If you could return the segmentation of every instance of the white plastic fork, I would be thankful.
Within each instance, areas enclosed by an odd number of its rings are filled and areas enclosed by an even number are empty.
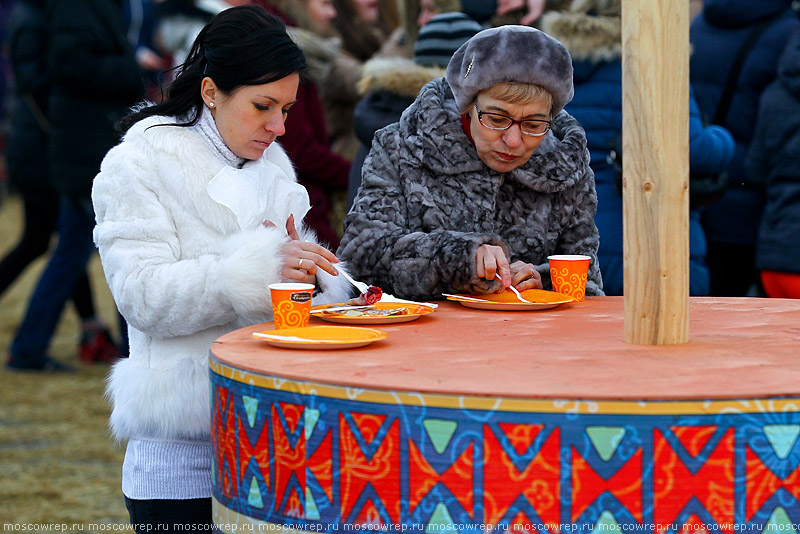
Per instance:
[[[367,284],[355,280],[351,277],[343,270],[339,269],[339,273],[347,280],[357,288],[362,294],[367,292],[368,288]]]
[[[516,288],[512,285],[511,286],[510,284],[509,289],[514,292],[517,297],[521,302],[526,303],[533,304],[532,302],[524,298]],[[502,280],[498,274],[497,273],[495,278],[501,282],[502,284]]]
[[[387,293],[382,293],[381,302],[390,302],[403,303],[416,304],[436,309],[438,305],[434,303],[426,303],[396,298],[392,295]],[[339,273],[359,290],[362,294],[366,293],[368,289],[368,285],[362,282],[356,281],[343,270],[339,269]]]

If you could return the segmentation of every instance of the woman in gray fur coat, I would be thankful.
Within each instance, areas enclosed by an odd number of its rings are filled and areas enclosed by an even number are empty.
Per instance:
[[[441,299],[441,293],[491,293],[514,285],[517,289],[550,288],[548,254],[585,254],[591,257],[586,295],[602,295],[602,282],[597,259],[598,233],[593,220],[597,201],[584,131],[574,118],[561,110],[573,95],[571,59],[563,44],[537,29],[521,26],[505,26],[482,31],[459,48],[448,65],[446,76],[429,82],[398,122],[378,131],[364,164],[361,188],[345,221],[345,232],[337,256],[346,260],[353,274],[398,296],[413,299]]]

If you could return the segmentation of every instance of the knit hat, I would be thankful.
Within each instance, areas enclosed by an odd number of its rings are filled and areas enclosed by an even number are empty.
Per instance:
[[[425,66],[436,66],[445,68],[455,51],[469,39],[482,30],[482,26],[473,19],[462,13],[454,12],[437,14],[425,24],[420,30],[414,46],[414,63]]]
[[[516,25],[507,25],[481,31],[458,49],[447,66],[446,77],[460,110],[467,109],[478,93],[500,82],[518,82],[539,85],[548,91],[553,97],[551,115],[556,116],[573,97],[573,70],[571,58],[565,46],[554,38],[535,28]]]

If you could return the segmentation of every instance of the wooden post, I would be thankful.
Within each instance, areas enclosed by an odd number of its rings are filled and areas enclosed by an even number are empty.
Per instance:
[[[688,208],[689,21],[689,3],[685,0],[622,0],[623,73],[623,203],[625,342],[641,344],[677,344],[689,341],[688,303],[689,263]]]

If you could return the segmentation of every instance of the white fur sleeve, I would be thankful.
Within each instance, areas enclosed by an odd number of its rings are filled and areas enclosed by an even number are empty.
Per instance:
[[[180,241],[172,217],[181,206],[165,207],[159,195],[149,183],[144,164],[128,154],[124,157],[106,157],[100,174],[95,178],[92,196],[97,220],[94,237],[110,289],[120,312],[133,327],[152,336],[162,338],[188,335],[242,318],[252,322],[268,320],[272,315],[267,285],[279,279],[281,261],[279,250],[287,238],[279,229],[260,228],[250,232],[233,235],[203,253],[191,254]],[[209,231],[198,224],[198,232]]]

